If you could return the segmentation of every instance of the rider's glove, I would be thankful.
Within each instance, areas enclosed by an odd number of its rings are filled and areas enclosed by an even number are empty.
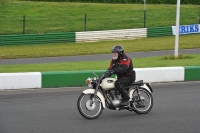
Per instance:
[[[113,70],[108,70],[108,71],[104,73],[104,77],[106,78],[111,76],[114,72]]]

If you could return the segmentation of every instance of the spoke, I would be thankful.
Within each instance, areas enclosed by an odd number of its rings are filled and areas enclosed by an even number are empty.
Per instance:
[[[90,104],[86,104],[87,102],[91,103],[90,102],[91,95],[84,95],[81,100],[80,102],[80,106],[82,111],[86,116],[90,117],[94,117],[100,113],[101,109],[101,103],[97,100],[99,99],[95,98],[95,101],[91,107]]]
[[[151,98],[148,92],[145,91],[141,89],[139,89],[140,95],[140,100],[138,99],[133,103],[134,105],[137,109],[137,110],[141,111],[145,111],[148,110],[151,104]],[[137,92],[134,92],[133,94],[133,98],[134,97],[138,96]],[[143,101],[140,101],[141,100]]]

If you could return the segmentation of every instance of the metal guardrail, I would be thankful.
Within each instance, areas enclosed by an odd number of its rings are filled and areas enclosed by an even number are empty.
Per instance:
[[[76,32],[53,33],[49,34],[30,34],[10,35],[0,35],[0,45],[10,45],[29,44],[36,44],[55,43],[61,43],[72,42],[76,43],[87,42],[96,42],[100,41],[117,40],[131,40],[141,38],[159,37],[166,36],[173,36],[172,27],[173,26],[170,26],[166,27],[146,28],[133,29],[115,30],[96,31]],[[192,33],[187,33],[190,34]]]
[[[70,42],[75,42],[75,32],[69,32],[65,33],[59,33],[43,34],[28,34],[12,35],[0,35],[0,45],[10,45],[27,44],[38,44],[53,43]]]
[[[99,41],[116,40],[127,40],[141,38],[146,38],[147,36],[147,28],[142,28],[138,29],[131,29],[117,30],[113,30],[97,31],[80,32],[76,32],[76,42],[95,42]]]

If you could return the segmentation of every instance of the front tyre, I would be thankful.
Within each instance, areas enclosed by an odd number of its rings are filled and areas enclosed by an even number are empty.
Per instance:
[[[94,94],[86,94],[82,93],[79,97],[77,103],[77,107],[80,114],[87,119],[95,119],[100,116],[103,110],[102,104],[100,99],[97,95],[95,98],[94,103],[92,103],[91,98]]]

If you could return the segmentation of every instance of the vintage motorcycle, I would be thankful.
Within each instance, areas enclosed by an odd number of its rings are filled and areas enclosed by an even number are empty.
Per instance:
[[[88,119],[94,119],[99,117],[104,109],[107,107],[108,109],[115,110],[119,110],[125,109],[131,111],[133,111],[139,114],[145,114],[149,112],[152,109],[153,105],[153,98],[152,93],[153,91],[149,83],[143,83],[143,80],[138,81],[133,83],[129,86],[125,88],[124,89],[128,92],[130,99],[129,98],[130,104],[127,106],[120,106],[120,105],[122,101],[120,93],[115,89],[114,84],[114,82],[118,79],[114,78],[105,78],[105,77],[104,73],[103,75],[99,77],[93,72],[91,73],[96,76],[93,78],[88,78],[85,83],[92,89],[87,89],[83,91],[81,95],[79,97],[77,103],[77,107],[80,114],[84,117]]]

